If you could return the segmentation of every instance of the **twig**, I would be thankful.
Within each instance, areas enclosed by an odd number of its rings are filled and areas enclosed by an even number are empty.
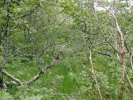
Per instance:
[[[129,78],[126,72],[125,71],[126,75],[126,78],[129,85],[132,91],[133,91],[133,84]]]

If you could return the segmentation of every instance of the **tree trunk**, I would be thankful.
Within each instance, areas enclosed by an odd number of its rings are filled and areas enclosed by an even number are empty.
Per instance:
[[[122,68],[122,78],[121,82],[120,91],[119,100],[122,100],[123,96],[124,89],[125,77],[125,63],[124,58],[125,60],[125,55],[126,54],[122,53],[120,55],[120,61]]]

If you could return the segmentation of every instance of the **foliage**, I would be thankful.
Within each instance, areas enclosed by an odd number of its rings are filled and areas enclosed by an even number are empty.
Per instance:
[[[62,44],[66,46],[59,59],[57,63],[50,68],[41,78],[32,84],[28,85],[23,84],[19,86],[12,84],[12,80],[1,73],[0,74],[8,84],[8,91],[6,92],[1,89],[0,94],[1,100],[52,100],[95,100],[99,100],[99,94],[97,90],[96,85],[91,69],[91,65],[89,59],[89,50],[93,50],[93,63],[96,74],[97,80],[104,100],[117,100],[118,98],[122,72],[117,54],[113,48],[109,45],[108,41],[115,44],[116,46],[119,41],[119,37],[118,33],[116,29],[115,22],[111,16],[107,12],[99,11],[95,11],[93,7],[93,0],[77,0],[67,1],[39,0],[1,0],[0,3],[0,57],[0,66],[3,66],[5,70],[6,70],[14,76],[22,80],[23,82],[26,81],[37,74],[40,69],[49,63],[54,55],[58,50]],[[118,2],[117,6],[121,13],[117,13],[118,20],[123,32],[124,32],[124,37],[128,47],[132,52],[132,35],[133,29],[132,25],[133,17],[132,18],[133,13],[128,11],[123,8],[124,4],[119,4]],[[126,60],[126,69],[130,79],[133,83],[133,72],[130,66],[130,60],[129,55],[126,50],[125,62]],[[133,95],[128,83],[125,81],[125,89],[124,93],[123,100],[131,100],[133,97]],[[107,5],[109,3],[103,2]]]

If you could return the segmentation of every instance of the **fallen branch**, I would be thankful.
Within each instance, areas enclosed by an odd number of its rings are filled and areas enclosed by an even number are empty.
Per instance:
[[[11,79],[19,85],[21,85],[22,82],[17,78],[13,76],[13,75],[9,73],[5,70],[3,68],[0,70],[2,73],[3,74]]]
[[[35,76],[23,84],[30,84],[36,81],[41,78],[46,71],[47,70],[53,66],[51,65],[54,65],[56,61],[57,60],[53,58],[53,59],[50,64],[46,65],[44,68],[40,69],[40,72]]]
[[[54,65],[59,58],[60,53],[62,53],[62,49],[63,50],[65,46],[63,45],[57,54],[55,55],[50,63],[44,67],[40,69],[40,72],[35,76],[23,84],[30,84],[36,81],[42,77],[45,73],[46,71],[52,67],[52,65]]]
[[[16,85],[16,82],[18,86],[19,85],[26,84],[24,85],[29,84],[30,84],[36,81],[42,77],[48,69],[50,69],[56,62],[59,58],[60,52],[61,54],[65,46],[64,44],[60,49],[56,55],[54,55],[52,60],[49,64],[44,67],[40,69],[39,73],[33,77],[29,80],[25,82],[20,81],[19,79],[15,77],[11,74],[7,72],[7,71],[2,68],[4,67],[0,67],[0,70],[2,73],[3,74],[14,81]]]

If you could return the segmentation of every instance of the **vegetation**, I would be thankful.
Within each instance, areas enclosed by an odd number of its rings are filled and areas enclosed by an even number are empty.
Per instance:
[[[127,9],[128,5],[127,3],[115,2],[98,2],[100,6],[105,10],[103,11],[97,10],[94,6],[95,0],[48,0],[0,0],[0,96],[1,100],[133,100],[133,47],[132,43],[133,41],[132,36],[133,38],[133,13]],[[106,7],[107,5],[111,7],[108,10]]]

